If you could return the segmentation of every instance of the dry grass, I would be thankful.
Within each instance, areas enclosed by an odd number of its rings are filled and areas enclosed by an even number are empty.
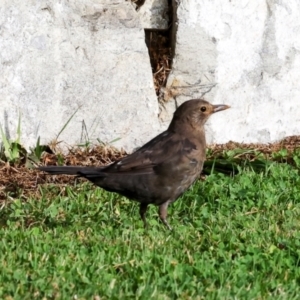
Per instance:
[[[41,172],[35,169],[29,169],[25,167],[24,163],[15,166],[11,166],[5,162],[0,162],[0,201],[4,201],[18,197],[25,200],[29,195],[39,197],[39,190],[38,185],[46,183],[52,183],[64,185],[73,183],[78,179],[71,176],[64,175],[56,176],[48,176]],[[127,155],[124,150],[119,150],[113,147],[100,145],[90,149],[74,148],[69,150],[69,153],[65,155],[59,154],[52,154],[44,153],[41,164],[44,165],[58,165],[59,161],[66,165],[100,166],[109,164]],[[210,151],[207,159],[224,158],[224,154],[231,150],[243,149],[234,157],[251,161],[256,159],[258,153],[263,154],[266,159],[272,159],[272,153],[277,152],[283,149],[287,149],[287,156],[286,161],[289,162],[288,157],[298,148],[300,148],[300,136],[291,136],[272,144],[245,144],[230,142],[226,144],[216,144],[209,147]]]
[[[50,183],[69,184],[79,179],[73,177],[64,175],[60,176],[49,176],[35,169],[29,169],[25,167],[24,163],[16,166],[10,166],[8,163],[0,162],[0,201],[2,201],[10,198],[19,197],[25,199],[30,195],[39,195],[38,184]],[[100,145],[90,149],[89,148],[81,149],[83,148],[70,149],[68,154],[65,155],[61,154],[54,154],[44,153],[41,164],[44,165],[58,165],[59,160],[62,160],[64,165],[78,165],[89,166],[87,165],[99,166],[106,165],[127,155],[124,150],[119,150],[111,146]]]
[[[240,149],[244,150],[239,154],[237,154],[240,158],[247,159],[251,161],[256,159],[258,155],[253,152],[264,154],[265,159],[272,159],[272,153],[276,153],[283,149],[287,149],[287,157],[293,153],[296,149],[300,148],[300,136],[291,136],[283,139],[279,141],[274,143],[262,144],[248,143],[250,144],[239,143],[231,141],[225,144],[214,144],[209,146],[211,153],[208,158],[219,157],[223,155],[224,151],[228,151],[233,150]],[[248,152],[247,150],[253,150]]]

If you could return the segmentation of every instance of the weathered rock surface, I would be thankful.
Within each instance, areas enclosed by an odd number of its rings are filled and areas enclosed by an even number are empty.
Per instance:
[[[172,115],[176,105],[191,98],[202,97],[214,103],[228,103],[233,108],[213,118],[207,127],[208,141],[220,143],[232,140],[240,142],[271,142],[290,135],[300,135],[300,2],[296,0],[281,1],[277,0],[188,0],[172,1],[178,5],[173,24],[176,33],[174,61],[164,94],[166,104],[158,118],[159,106],[154,89],[148,51],[145,42],[144,28],[165,29],[169,21],[166,12],[168,1],[148,0],[136,11],[130,1],[118,0],[53,0],[30,1],[16,0],[0,0],[0,123],[10,137],[15,137],[19,113],[21,117],[22,145],[33,146],[40,135],[43,142],[49,142],[56,137],[71,116],[76,113],[58,138],[70,145],[99,140],[107,142],[120,138],[114,145],[129,150],[141,145],[165,128]]]
[[[169,23],[168,10],[169,12],[168,1],[169,0],[148,0],[144,2],[144,4],[137,10],[141,23],[142,27],[146,29],[155,29],[164,30],[168,29]]]
[[[72,145],[89,141],[95,142],[97,138],[102,141],[107,142],[120,138],[118,142],[113,143],[114,146],[121,146],[128,150],[141,145],[159,132],[158,104],[154,89],[148,51],[145,42],[144,30],[140,24],[139,17],[130,3],[123,0],[47,1],[0,0],[0,123],[7,133],[14,139],[19,115],[21,114],[22,145],[28,146],[36,143],[38,136],[41,136],[42,142],[48,142],[55,138],[71,116],[75,114],[58,139]]]
[[[200,1],[180,0],[177,12],[177,33],[175,55],[173,62],[173,68],[168,80],[165,96],[171,100],[176,98],[177,104],[191,98],[203,96],[214,103],[226,103],[232,105],[232,109],[212,119],[208,127],[209,141],[221,143],[230,140],[242,142],[272,142],[288,135],[300,135],[300,2],[296,0],[283,1],[271,0],[232,0],[228,1],[216,0],[206,0]],[[169,112],[175,108],[169,105]]]

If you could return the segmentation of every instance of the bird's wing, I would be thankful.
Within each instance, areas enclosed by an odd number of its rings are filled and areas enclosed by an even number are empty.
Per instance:
[[[165,131],[147,143],[142,147],[135,152],[120,160],[108,166],[101,171],[104,173],[115,173],[122,174],[126,173],[131,174],[149,174],[154,172],[154,168],[162,165],[163,164],[168,164],[176,160],[179,154],[184,155],[182,154],[188,153],[196,149],[196,146],[186,138],[180,136],[176,134],[171,132]]]

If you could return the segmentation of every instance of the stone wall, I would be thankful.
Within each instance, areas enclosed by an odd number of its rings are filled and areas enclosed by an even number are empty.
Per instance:
[[[296,0],[187,0],[173,1],[173,21],[166,12],[172,1],[145,0],[139,8],[129,1],[119,0],[46,0],[40,1],[0,0],[0,122],[7,135],[14,139],[19,113],[21,117],[22,144],[28,147],[35,144],[39,135],[45,144],[54,139],[71,116],[76,113],[59,137],[66,145],[74,145],[88,141],[94,142],[98,139],[107,142],[118,139],[113,145],[131,150],[147,141],[166,127],[176,106],[188,99],[202,97],[214,103],[225,103],[231,105],[231,109],[211,119],[207,127],[209,142],[223,143],[232,140],[242,142],[271,142],[287,136],[300,134],[300,2]],[[155,93],[148,51],[145,41],[144,28],[173,31],[173,42],[174,54],[171,72],[159,102]]]
[[[158,133],[160,128],[158,117],[159,107],[154,89],[148,51],[144,41],[144,29],[141,27],[139,17],[131,3],[121,0],[107,1],[81,0],[74,1],[60,0],[42,1],[0,0],[0,52],[1,62],[0,85],[0,122],[10,136],[14,138],[19,113],[21,113],[22,143],[28,146],[36,143],[38,136],[46,143],[54,139],[72,115],[77,112],[59,137],[67,146],[89,141],[96,142],[97,138],[105,142],[121,139],[113,145],[124,147],[129,150],[139,145]]]
[[[231,0],[227,1],[219,0],[181,0],[177,10],[176,48],[172,71],[168,80],[166,96],[173,95],[173,99],[180,103],[190,98],[203,96],[210,101],[230,104],[232,108],[227,112],[210,119],[208,126],[210,142],[224,143],[230,140],[245,142],[265,143],[275,141],[290,135],[300,135],[300,0]],[[175,108],[169,107],[170,112]]]

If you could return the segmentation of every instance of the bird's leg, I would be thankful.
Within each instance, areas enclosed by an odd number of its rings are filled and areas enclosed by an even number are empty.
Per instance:
[[[168,224],[167,219],[167,210],[169,203],[169,201],[166,202],[159,206],[159,216],[161,220],[164,224],[169,230],[172,230],[172,227]]]
[[[142,219],[144,224],[144,228],[147,229],[146,214],[147,209],[148,205],[147,203],[141,203],[140,206],[140,213],[141,219]]]

